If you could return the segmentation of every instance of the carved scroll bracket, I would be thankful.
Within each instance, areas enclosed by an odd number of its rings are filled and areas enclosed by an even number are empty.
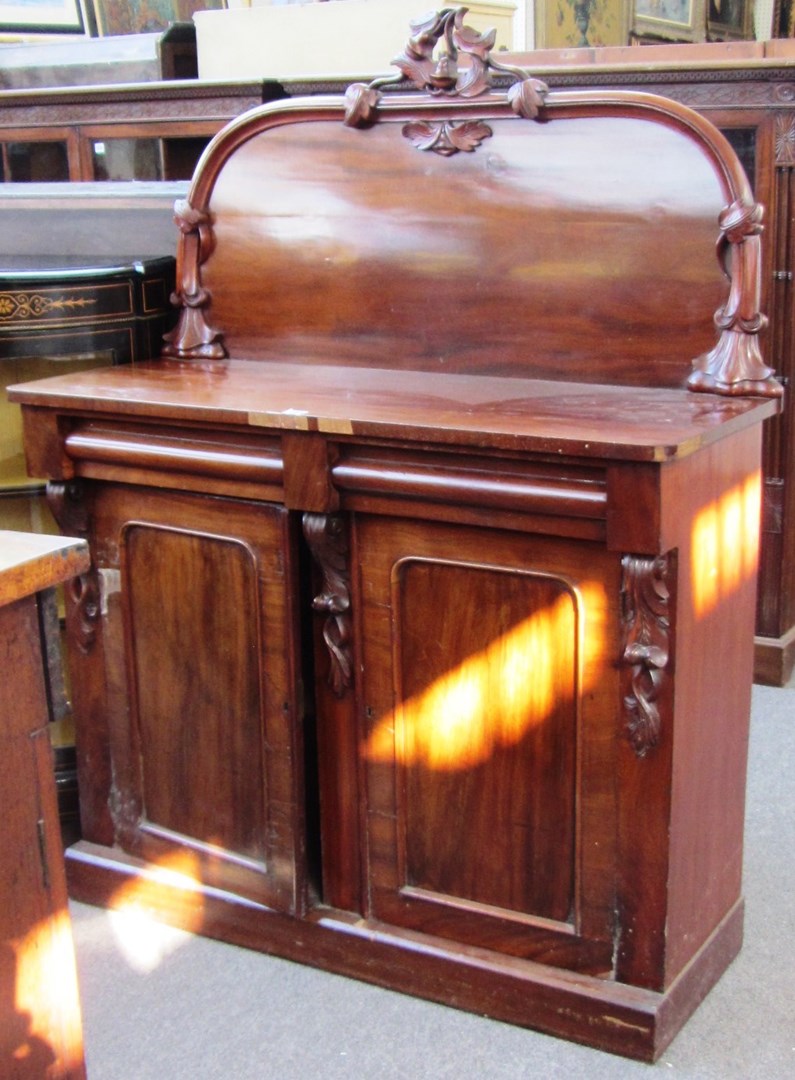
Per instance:
[[[728,300],[715,314],[715,324],[721,334],[714,349],[694,360],[694,369],[687,384],[690,389],[727,395],[756,395],[776,398],[783,394],[783,386],[776,380],[774,370],[763,363],[758,337],[768,322],[759,310],[761,269],[760,236],[763,229],[763,209],[757,203],[737,201],[724,209],[720,218],[719,257],[731,284]]]
[[[174,210],[174,219],[180,230],[180,246],[178,255],[177,290],[172,296],[172,303],[181,310],[176,327],[164,337],[163,356],[189,360],[219,360],[227,356],[221,333],[210,326],[206,314],[211,301],[211,294],[201,285],[200,268],[214,249],[215,242],[210,213],[195,208],[186,200],[177,200]]]
[[[468,8],[461,7],[432,12],[410,24],[412,33],[404,50],[392,63],[400,70],[398,75],[379,78],[368,84],[352,84],[346,93],[345,125],[361,128],[373,122],[381,99],[380,87],[408,80],[414,87],[436,96],[474,98],[491,89],[491,72],[512,75],[515,81],[508,91],[508,99],[514,112],[528,119],[536,119],[543,104],[548,87],[524,70],[500,64],[490,56],[496,40],[496,31],[492,29],[482,34],[462,23]],[[471,124],[466,135],[457,131],[457,125],[448,122],[444,125],[426,125],[435,129],[421,139],[417,138],[416,125],[407,125],[412,131],[403,131],[420,149],[431,150],[448,156],[461,150],[472,151],[491,132],[486,124],[479,124],[478,138],[472,138]]]
[[[659,743],[661,719],[657,702],[666,677],[670,651],[670,595],[667,582],[669,574],[669,560],[667,556],[652,558],[625,556],[622,561],[623,578],[621,592],[624,645],[621,663],[629,671],[630,689],[623,702],[628,736],[638,757],[644,757]]]
[[[303,531],[311,552],[322,573],[322,591],[313,599],[313,610],[326,616],[323,627],[323,637],[330,656],[329,682],[337,697],[342,697],[353,683],[352,638],[350,608],[350,575],[348,559],[348,543],[344,520],[338,515],[305,513],[303,517]]]
[[[92,569],[76,577],[65,585],[65,590],[73,615],[70,625],[70,640],[82,654],[88,654],[92,649],[96,640],[97,622],[100,612],[100,593],[96,571]],[[60,529],[66,535],[88,539],[89,517],[84,487],[81,482],[72,480],[66,483],[49,482],[47,486],[47,503]]]

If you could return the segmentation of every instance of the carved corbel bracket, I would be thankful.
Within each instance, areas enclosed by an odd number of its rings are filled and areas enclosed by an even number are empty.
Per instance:
[[[227,353],[222,340],[222,334],[210,326],[206,316],[211,300],[210,293],[201,285],[200,268],[214,249],[215,241],[210,212],[194,208],[187,200],[177,200],[174,210],[174,219],[181,232],[178,256],[178,287],[170,300],[181,310],[176,327],[164,336],[163,356],[185,360],[216,360],[225,358]]]
[[[481,33],[463,23],[468,8],[458,7],[432,12],[410,23],[412,33],[403,52],[391,62],[399,69],[399,74],[374,80],[368,84],[353,84],[347,89],[345,123],[352,127],[363,127],[374,122],[381,98],[380,87],[408,80],[415,88],[436,96],[474,98],[492,89],[491,72],[512,75],[516,81],[508,90],[508,99],[514,112],[528,119],[537,119],[547,92],[547,86],[522,69],[501,65],[490,56],[497,36],[494,29]],[[474,122],[467,122],[467,132],[460,132],[461,125],[449,122],[424,124],[429,129],[421,139],[417,137],[416,124],[406,125],[403,132],[420,149],[433,151],[448,156],[461,150],[472,151],[492,132],[488,125],[477,121],[477,137],[472,138]]]
[[[688,380],[688,389],[727,395],[756,395],[776,398],[783,394],[783,386],[776,380],[774,370],[763,363],[758,337],[768,322],[759,310],[761,265],[760,236],[763,229],[763,209],[759,204],[737,201],[724,209],[720,217],[719,258],[730,283],[728,302],[715,313],[715,324],[721,334],[715,348],[694,360],[693,371]]]
[[[100,612],[100,592],[96,572],[92,569],[74,578],[65,585],[65,592],[74,616],[70,623],[70,640],[80,652],[86,655],[92,650],[96,639],[97,623]],[[89,516],[84,487],[81,482],[73,480],[65,483],[48,482],[46,491],[47,503],[59,527],[64,535],[87,539],[89,530]]]
[[[323,636],[330,658],[329,682],[336,696],[343,697],[353,681],[352,638],[350,608],[350,575],[348,559],[348,543],[344,521],[338,514],[304,513],[303,518],[303,531],[312,555],[322,573],[322,590],[313,600],[313,610],[326,616],[323,627]]]
[[[657,702],[666,677],[670,651],[670,595],[668,587],[669,561],[667,556],[652,558],[625,556],[622,560],[622,582],[621,591],[624,643],[621,664],[629,672],[630,690],[623,700],[627,734],[638,757],[643,758],[658,744],[662,720]]]

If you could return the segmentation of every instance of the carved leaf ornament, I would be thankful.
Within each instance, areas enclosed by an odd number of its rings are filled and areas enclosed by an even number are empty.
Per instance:
[[[638,757],[644,757],[657,745],[660,735],[661,718],[657,702],[666,674],[670,651],[669,589],[667,583],[669,569],[667,557],[648,558],[625,556],[622,562],[622,617],[624,629],[624,645],[622,664],[630,670],[630,693],[623,698],[628,736]]]
[[[328,680],[336,696],[341,698],[353,683],[352,624],[350,612],[350,579],[348,542],[343,520],[340,516],[308,512],[303,515],[303,531],[314,560],[322,572],[322,591],[312,600],[313,611],[325,616],[322,632],[330,663]]]
[[[492,136],[492,129],[483,122],[471,120],[458,123],[445,121],[435,123],[418,121],[404,125],[403,133],[408,140],[420,150],[431,150],[443,156],[450,156],[460,151],[473,152],[484,139]]]
[[[378,87],[406,79],[416,88],[437,96],[477,97],[491,88],[490,71],[513,74],[517,81],[508,92],[509,103],[516,113],[528,119],[536,119],[548,88],[525,71],[497,64],[490,55],[496,41],[496,31],[492,29],[482,34],[462,23],[468,9],[462,7],[433,12],[411,23],[412,34],[404,50],[392,63],[400,70],[401,75],[375,80],[369,84],[353,84],[347,90],[345,123],[349,126],[360,127],[372,123],[381,97]],[[417,121],[404,125],[403,134],[419,149],[449,156],[461,151],[471,152],[493,133],[488,125],[480,121],[469,120],[458,123],[451,121]],[[444,40],[443,50],[435,56],[437,44]],[[467,63],[458,63],[461,53],[467,58]]]

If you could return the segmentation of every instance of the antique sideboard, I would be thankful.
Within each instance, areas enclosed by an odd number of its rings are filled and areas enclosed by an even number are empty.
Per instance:
[[[66,853],[72,895],[102,905],[135,901],[198,931],[649,1061],[660,1053],[740,948],[742,831],[757,570],[763,422],[778,414],[783,389],[760,354],[760,211],[734,150],[712,124],[680,104],[637,92],[556,90],[493,59],[490,39],[463,26],[461,11],[446,10],[414,25],[394,79],[353,85],[346,93],[268,103],[232,121],[209,145],[185,200],[178,204],[177,324],[156,361],[58,377],[11,388],[23,411],[28,469],[50,478],[49,501],[64,532],[89,539],[93,565],[67,595],[83,839]]]

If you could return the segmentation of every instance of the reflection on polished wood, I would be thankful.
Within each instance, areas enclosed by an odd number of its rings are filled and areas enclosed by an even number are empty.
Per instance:
[[[463,30],[458,13],[443,12],[417,27],[399,65],[415,86],[357,85],[344,97],[292,100],[251,111],[214,139],[178,212],[178,322],[159,361],[36,382],[11,391],[23,407],[28,468],[49,478],[58,519],[89,539],[93,563],[69,605],[84,841],[68,852],[73,895],[115,907],[137,895],[167,918],[203,932],[649,1061],[659,1054],[740,948],[743,790],[751,687],[761,424],[778,412],[781,388],[759,354],[759,211],[734,151],[710,124],[681,106],[639,94],[559,92],[490,61],[488,42]],[[745,540],[736,559],[726,541],[736,529]]]

